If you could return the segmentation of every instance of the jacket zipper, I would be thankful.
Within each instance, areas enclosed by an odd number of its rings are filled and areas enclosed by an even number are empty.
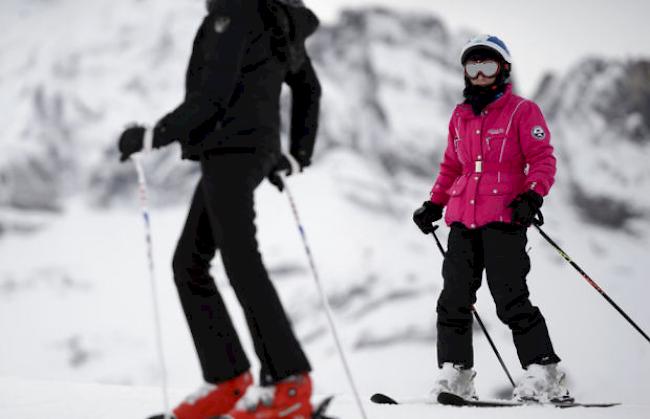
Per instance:
[[[455,138],[454,141],[454,147],[457,154],[458,158],[461,163],[465,163],[464,162],[459,149],[460,148],[460,144],[459,144],[461,140],[460,138]]]
[[[505,137],[501,147],[500,155],[499,159],[499,163],[502,163],[503,155],[506,143],[508,138],[506,137]]]

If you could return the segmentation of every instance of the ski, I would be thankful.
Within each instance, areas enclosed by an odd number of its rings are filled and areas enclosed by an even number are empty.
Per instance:
[[[469,400],[450,393],[439,393],[437,400],[438,404],[449,406],[489,407],[510,407],[533,406],[551,406],[561,408],[583,407],[590,408],[602,408],[620,405],[620,403],[584,403],[572,401],[552,403],[526,402],[522,402],[511,400]],[[381,393],[375,393],[370,400],[375,403],[380,404],[394,405],[407,404],[434,404],[431,400],[426,398],[406,400],[399,401]]]
[[[394,405],[405,404],[431,404],[430,399],[425,398],[402,400],[398,401],[382,393],[375,393],[370,399],[373,403],[380,404]]]
[[[442,405],[455,406],[491,407],[514,407],[527,405],[524,403],[512,400],[480,400],[466,399],[451,393],[441,392],[437,398],[438,403]]]
[[[332,417],[326,416],[325,413],[332,401],[335,396],[327,396],[323,401],[316,405],[314,412],[312,415],[312,419],[337,419]],[[157,415],[149,417],[149,419],[175,419],[175,416],[170,414],[166,415]],[[218,416],[211,419],[217,419],[221,418],[221,416]]]
[[[313,419],[336,419],[325,415],[325,413],[328,408],[334,397],[335,396],[328,396],[328,397],[324,399],[321,403],[318,404],[312,416]]]
[[[524,404],[515,401],[497,400],[483,400],[481,401],[467,400],[451,394],[445,393],[442,399],[439,397],[437,403],[442,405],[465,406],[496,407],[520,406]],[[411,404],[437,404],[429,398],[418,398],[412,399],[396,400],[382,393],[376,393],[371,397],[371,401],[378,404],[398,405]]]
[[[477,400],[465,399],[452,393],[441,392],[437,398],[438,403],[443,405],[454,406],[489,407],[506,407],[529,406],[551,406],[559,408],[585,407],[588,408],[602,408],[620,405],[620,403],[583,403],[572,400],[553,402],[541,402],[533,401],[527,402],[523,401],[493,400]]]

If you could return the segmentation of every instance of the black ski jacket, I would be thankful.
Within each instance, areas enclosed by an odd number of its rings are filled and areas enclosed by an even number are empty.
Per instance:
[[[321,87],[304,46],[305,41],[316,29],[319,22],[315,15],[297,0],[216,0],[210,2],[209,13],[204,19],[196,34],[186,76],[186,93],[184,101],[175,109],[160,120],[154,130],[154,146],[159,147],[177,140],[182,144],[183,158],[198,160],[205,152],[218,149],[228,152],[269,152],[280,155],[280,96],[282,84],[287,83],[292,90],[291,152],[304,166],[310,163],[317,131]]]

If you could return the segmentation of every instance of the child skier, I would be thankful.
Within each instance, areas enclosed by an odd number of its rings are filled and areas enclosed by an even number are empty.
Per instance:
[[[514,399],[543,401],[570,399],[565,383],[565,374],[556,367],[560,360],[553,348],[544,318],[539,309],[531,304],[526,279],[531,264],[525,248],[527,242],[526,231],[533,221],[554,181],[556,162],[550,140],[550,133],[541,111],[535,103],[514,94],[509,80],[512,60],[506,45],[496,36],[482,35],[469,41],[462,50],[461,57],[465,77],[464,101],[453,110],[449,126],[448,143],[430,197],[414,214],[414,221],[425,235],[432,232],[432,223],[441,219],[445,207],[445,223],[450,226],[447,252],[442,269],[444,284],[437,306],[437,344],[439,375],[431,394],[435,400],[440,392],[450,392],[465,398],[477,398],[474,381],[472,338],[472,309],[485,269],[489,289],[495,301],[499,318],[510,328],[521,365],[526,371],[513,392]]]
[[[298,160],[293,170],[300,170],[310,164],[318,122],[320,86],[304,45],[305,39],[315,31],[319,20],[298,0],[208,0],[208,13],[197,31],[186,77],[186,95],[183,103],[157,123],[152,132],[139,125],[126,129],[118,142],[122,162],[139,150],[161,147],[179,140],[185,158],[199,161],[202,175],[195,192],[184,229],[179,240],[173,260],[173,270],[180,299],[190,328],[206,383],[172,411],[175,419],[206,419],[223,416],[233,419],[306,419],[312,416],[310,365],[297,339],[261,259],[255,236],[254,190],[266,176],[281,189],[282,181],[275,172],[289,168],[289,160]],[[219,249],[226,272],[244,312],[261,365],[261,388],[253,387],[249,363],[222,299],[209,272],[211,261]],[[293,98],[291,133],[291,156],[281,156],[279,101],[283,81],[291,87]]]

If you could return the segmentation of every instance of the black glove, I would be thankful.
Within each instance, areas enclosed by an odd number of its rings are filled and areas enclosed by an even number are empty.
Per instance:
[[[425,201],[420,208],[417,209],[413,214],[413,220],[420,229],[424,234],[428,234],[434,231],[433,227],[433,223],[441,219],[443,212],[443,207],[430,201]]]
[[[528,227],[533,223],[535,216],[539,214],[541,219],[541,214],[540,209],[543,203],[543,197],[533,190],[529,190],[517,196],[508,206],[508,207],[513,209],[512,218],[513,223],[522,225]]]
[[[280,173],[284,172],[284,176],[289,176],[296,172],[302,172],[303,166],[295,159],[289,155],[282,154],[282,155],[277,164],[273,168],[268,176],[268,180],[275,186],[276,186],[281,193],[284,189],[284,183],[280,174]]]
[[[144,137],[146,129],[140,125],[132,125],[124,130],[119,139],[118,146],[120,154],[120,162],[124,162],[133,154],[142,150]]]

